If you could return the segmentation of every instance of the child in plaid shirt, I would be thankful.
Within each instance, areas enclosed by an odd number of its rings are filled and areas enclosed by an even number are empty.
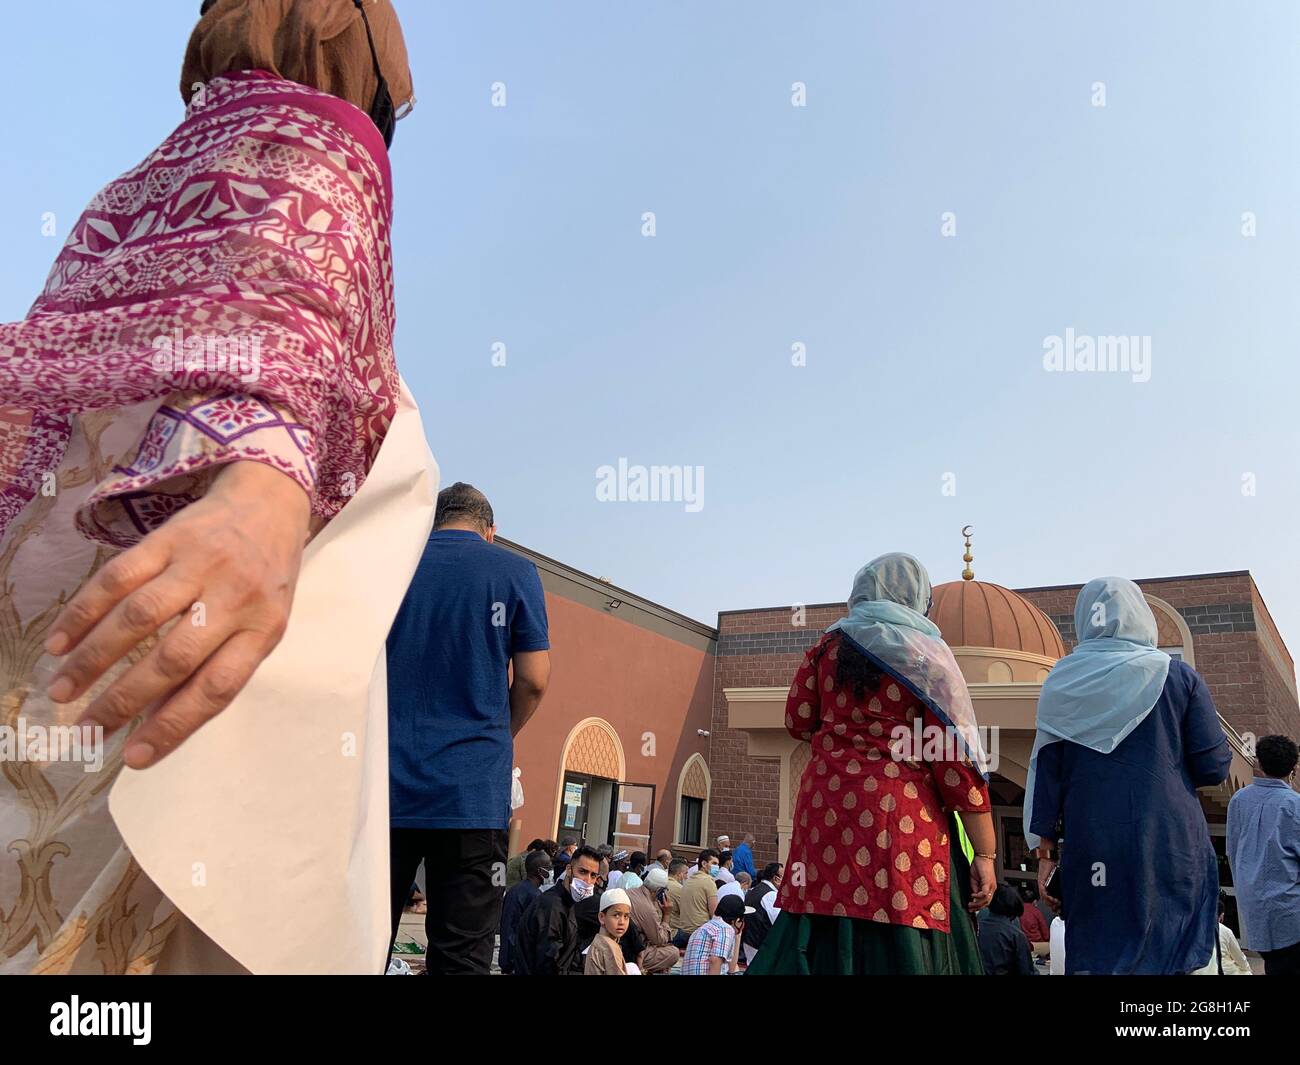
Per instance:
[[[689,939],[682,969],[682,975],[725,975],[735,970],[740,937],[744,929],[746,915],[754,913],[755,909],[745,905],[742,898],[732,895],[719,898],[713,918],[698,928]]]

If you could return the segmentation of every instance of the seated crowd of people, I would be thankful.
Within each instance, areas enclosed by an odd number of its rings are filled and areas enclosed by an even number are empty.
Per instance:
[[[560,841],[536,839],[506,863],[506,891],[501,910],[498,961],[502,973],[512,975],[655,975],[673,972],[683,975],[725,975],[740,972],[759,949],[777,916],[775,901],[782,879],[782,864],[773,862],[755,871],[751,846],[754,837],[750,836],[733,852],[726,836],[719,837],[718,847],[700,850],[693,864],[665,849],[650,859],[645,852],[615,851],[609,844],[593,847],[569,837]]]

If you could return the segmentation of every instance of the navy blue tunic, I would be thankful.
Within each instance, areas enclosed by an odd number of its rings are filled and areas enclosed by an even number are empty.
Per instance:
[[[1043,747],[1038,756],[1031,831],[1046,838],[1057,838],[1057,821],[1062,820],[1061,878],[1067,973],[1120,974],[1172,974],[1198,969],[1213,953],[1217,919],[1218,865],[1195,788],[1217,784],[1226,778],[1232,755],[1204,681],[1189,665],[1174,659],[1159,702],[1137,728],[1108,756],[1066,740]]]

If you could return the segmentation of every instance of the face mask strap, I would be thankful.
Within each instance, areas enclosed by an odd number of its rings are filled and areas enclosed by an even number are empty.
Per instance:
[[[361,15],[371,53],[373,66],[377,81],[377,88],[371,107],[370,116],[383,136],[386,147],[391,148],[394,134],[396,119],[394,105],[389,88],[381,70],[371,28],[365,9],[364,0],[353,0],[355,6]]]

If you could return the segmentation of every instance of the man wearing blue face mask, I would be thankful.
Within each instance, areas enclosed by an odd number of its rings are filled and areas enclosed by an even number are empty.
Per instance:
[[[574,906],[593,894],[600,867],[600,857],[592,847],[582,846],[575,851],[566,868],[565,875],[551,890],[544,892],[527,905],[520,920],[511,957],[515,975],[582,975],[584,960],[579,949],[579,936]]]
[[[718,890],[716,879],[719,868],[718,853],[711,849],[701,851],[695,870],[683,885],[680,906],[681,931],[677,938],[683,946],[693,932],[712,918],[717,904]]]

